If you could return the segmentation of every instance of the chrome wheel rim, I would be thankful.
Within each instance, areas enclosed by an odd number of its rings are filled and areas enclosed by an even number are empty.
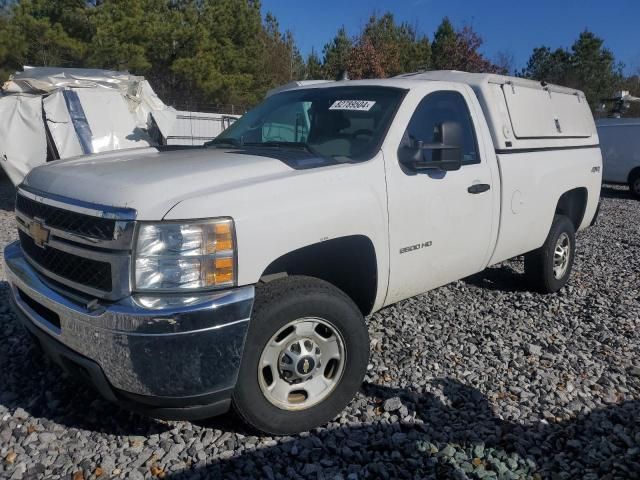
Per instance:
[[[553,267],[554,277],[557,279],[561,279],[565,274],[568,268],[571,251],[571,246],[569,237],[566,233],[562,233],[557,240],[553,257]]]
[[[258,378],[261,391],[268,401],[279,408],[286,410],[302,410],[312,407],[327,398],[339,383],[344,371],[346,356],[343,338],[334,326],[320,318],[306,317],[290,322],[273,335],[264,348],[258,366]]]

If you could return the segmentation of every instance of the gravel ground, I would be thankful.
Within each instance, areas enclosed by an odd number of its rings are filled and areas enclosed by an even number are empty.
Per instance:
[[[7,283],[2,281],[0,290],[0,478],[179,478],[500,478],[639,478],[640,470],[640,202],[631,199],[624,189],[608,186],[597,226],[578,236],[579,249],[571,284],[557,295],[545,296],[526,291],[521,274],[523,262],[515,260],[492,268],[483,273],[382,310],[368,320],[373,350],[369,372],[360,394],[331,425],[295,437],[275,438],[255,436],[230,415],[200,423],[155,421],[117,409],[81,385],[67,379],[33,348],[7,307]],[[11,186],[4,180],[0,187],[0,244],[15,239]]]

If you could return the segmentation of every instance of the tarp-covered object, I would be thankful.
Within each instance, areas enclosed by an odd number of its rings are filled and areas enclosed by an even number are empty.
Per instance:
[[[15,72],[2,88],[5,93],[46,93],[65,88],[94,88],[99,87],[126,90],[137,82],[143,81],[144,78],[131,75],[127,72],[123,72],[95,69],[54,68],[50,67],[35,67],[25,66],[22,72]]]
[[[179,112],[163,103],[145,79],[125,72],[91,69],[71,69],[40,67],[24,67],[24,71],[15,73],[4,85],[0,97],[0,163],[14,184],[19,184],[30,169],[47,161],[114,150],[167,144],[198,145],[216,136],[237,117],[214,114],[193,114],[197,112]]]
[[[18,94],[20,95],[0,96],[0,164],[14,184],[18,184],[32,168],[46,161],[47,152],[45,128],[42,115],[42,101],[39,95]]]
[[[60,90],[53,93],[42,100],[43,107],[46,118],[46,123],[53,141],[57,148],[58,154],[60,158],[68,158],[83,154],[83,149],[77,134],[73,126],[70,114],[67,108],[64,96],[64,91]]]

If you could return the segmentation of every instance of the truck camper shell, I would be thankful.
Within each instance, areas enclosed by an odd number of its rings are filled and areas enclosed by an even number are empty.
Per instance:
[[[396,77],[405,79],[454,82],[469,85],[477,96],[487,120],[495,146],[498,151],[507,151],[546,148],[559,148],[592,147],[598,144],[597,132],[594,127],[589,105],[583,92],[568,88],[525,79],[494,74],[470,73],[455,71],[432,71],[407,74]]]

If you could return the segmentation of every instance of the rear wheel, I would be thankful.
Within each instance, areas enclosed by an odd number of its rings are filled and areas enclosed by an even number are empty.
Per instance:
[[[284,435],[305,431],[330,421],[349,403],[362,383],[368,362],[369,350],[368,334],[362,314],[348,296],[327,282],[307,277],[290,277],[265,284],[258,288],[241,367],[233,398],[234,407],[245,422],[257,429],[271,434]]]
[[[530,284],[533,288],[544,293],[553,293],[565,286],[569,279],[573,264],[575,252],[575,233],[573,223],[565,216],[556,214],[547,238],[542,247],[525,255],[525,273]]]
[[[636,172],[632,174],[629,180],[629,187],[632,195],[636,198],[640,199],[640,171],[636,171]]]

